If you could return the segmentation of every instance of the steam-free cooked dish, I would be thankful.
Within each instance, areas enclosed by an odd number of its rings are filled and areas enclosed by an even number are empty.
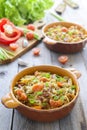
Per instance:
[[[69,27],[66,27],[62,25],[56,25],[49,27],[45,32],[46,36],[47,36],[52,39],[58,41],[63,42],[67,42],[72,43],[81,41],[85,39],[86,37],[87,39],[87,35],[82,28],[78,28],[75,24],[75,26],[73,25]]]
[[[18,81],[16,83],[13,89],[14,94],[17,99],[22,103],[30,107],[37,109],[51,109],[58,108],[72,101],[74,98],[76,94],[77,88],[75,84],[74,86],[72,79],[70,77],[66,76],[61,76],[57,74],[53,74],[49,72],[37,71],[35,71],[35,73],[31,75],[26,75],[23,77]]]

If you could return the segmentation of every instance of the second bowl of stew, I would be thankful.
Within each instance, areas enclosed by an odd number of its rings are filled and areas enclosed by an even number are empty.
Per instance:
[[[45,37],[43,41],[48,48],[53,51],[61,53],[75,53],[81,51],[84,47],[87,41],[87,33],[86,29],[85,29],[81,26],[77,24],[69,22],[53,22],[55,23],[51,23],[43,27],[42,31],[44,36]]]

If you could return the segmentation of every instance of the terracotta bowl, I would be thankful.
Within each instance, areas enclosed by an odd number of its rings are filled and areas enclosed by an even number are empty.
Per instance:
[[[56,120],[64,117],[69,114],[70,110],[71,111],[75,104],[77,100],[77,98],[79,94],[79,86],[76,76],[69,70],[64,69],[56,66],[42,65],[40,66],[30,67],[23,70],[16,75],[12,81],[10,85],[10,93],[4,96],[1,100],[5,107],[10,108],[14,108],[16,109],[25,116],[30,119],[38,121],[47,122],[55,121]],[[65,105],[59,108],[57,108],[46,110],[40,110],[29,107],[23,104],[15,98],[14,94],[13,93],[13,88],[15,84],[19,79],[25,75],[29,74],[33,74],[36,70],[40,71],[44,71],[53,73],[58,74],[62,76],[65,75],[70,77],[75,85],[77,86],[76,91],[76,95],[74,99],[72,101]]]
[[[68,22],[53,22],[55,23],[51,23],[49,24],[44,26],[42,30],[42,32],[44,36],[45,37],[43,41],[48,48],[53,51],[60,53],[66,53],[67,54],[72,53],[76,53],[81,51],[84,47],[87,41],[87,38],[85,38],[85,39],[78,42],[70,43],[66,42],[62,42],[50,39],[48,36],[47,37],[45,32],[49,29],[48,28],[55,26],[53,25],[61,25],[68,28],[68,27],[73,26],[77,26],[78,29],[82,29],[85,34],[87,34],[87,31],[81,26],[77,24]]]

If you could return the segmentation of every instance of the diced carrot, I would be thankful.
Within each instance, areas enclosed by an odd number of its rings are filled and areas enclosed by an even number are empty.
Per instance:
[[[17,95],[20,96],[21,96],[21,95],[23,92],[23,90],[19,89],[17,89],[16,92]]]
[[[60,82],[57,82],[58,87],[62,87],[64,85]]]
[[[23,101],[27,100],[27,95],[25,93],[21,93],[20,98],[19,96],[19,100],[23,100]]]
[[[49,81],[46,77],[42,77],[41,79],[40,77],[40,81],[46,82]]]
[[[42,107],[40,106],[35,106],[32,108],[38,109],[42,109]]]
[[[43,88],[44,87],[43,84],[34,84],[32,88],[32,89],[35,93],[37,91],[41,91]]]
[[[50,102],[51,107],[55,108],[58,107],[62,106],[63,105],[63,101],[59,99],[58,101],[55,101],[51,99]]]

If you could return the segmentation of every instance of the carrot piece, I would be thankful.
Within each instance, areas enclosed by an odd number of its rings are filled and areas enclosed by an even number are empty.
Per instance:
[[[55,101],[51,99],[50,102],[51,107],[55,108],[58,107],[62,106],[63,105],[63,101],[59,99],[58,101]]]
[[[68,56],[64,55],[63,55],[59,57],[58,60],[60,63],[65,64],[68,60]]]
[[[57,82],[58,87],[62,87],[64,85],[60,82]]]
[[[25,93],[21,93],[21,97],[20,95],[19,100],[23,100],[23,101],[27,100],[27,95]]]
[[[23,92],[23,90],[19,89],[18,88],[15,92],[18,96],[22,96],[21,95]]]
[[[42,108],[41,106],[34,106],[33,108],[41,110],[39,109],[43,109]]]
[[[41,81],[45,82],[49,80],[45,77],[40,78],[40,82]]]
[[[32,88],[32,89],[35,93],[37,91],[41,91],[43,88],[44,87],[43,84],[34,84]]]

